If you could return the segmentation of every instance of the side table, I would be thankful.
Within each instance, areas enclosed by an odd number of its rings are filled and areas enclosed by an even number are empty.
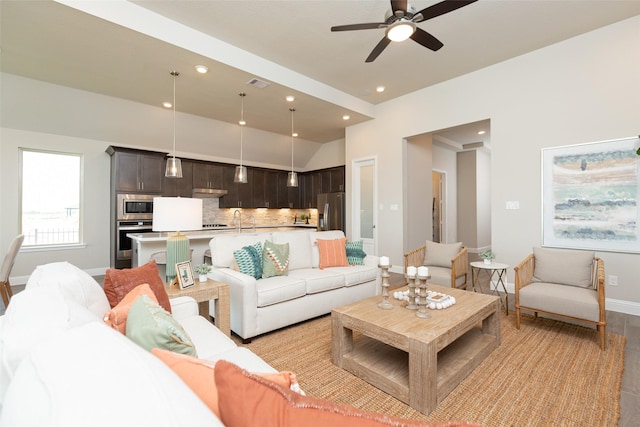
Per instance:
[[[193,298],[198,302],[199,310],[199,314],[207,319],[210,319],[209,308],[209,300],[215,300],[214,324],[226,335],[230,336],[230,313],[229,290],[228,285],[224,283],[210,279],[203,283],[199,282],[185,289],[180,289],[179,287],[169,286],[167,291],[169,298],[173,298],[181,296],[188,296]]]
[[[479,276],[481,271],[486,271],[489,281],[490,288],[495,274],[496,278],[497,278],[493,292],[498,293],[498,285],[502,286],[505,296],[505,311],[508,316],[508,294],[506,288],[505,282],[507,275],[507,270],[509,266],[506,264],[492,261],[491,263],[487,264],[482,261],[470,262],[472,273],[472,286],[474,291],[476,291],[476,286],[478,283]]]

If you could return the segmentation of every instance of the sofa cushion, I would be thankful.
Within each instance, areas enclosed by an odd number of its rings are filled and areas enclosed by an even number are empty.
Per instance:
[[[262,266],[263,264],[262,278],[267,278],[277,276],[287,275],[289,267],[289,243],[277,244],[269,241],[265,241],[262,256]]]
[[[434,266],[451,268],[451,261],[460,251],[462,247],[462,242],[447,244],[439,243],[426,240],[426,246],[425,257],[423,265],[428,266]]]
[[[308,231],[285,231],[281,232],[273,232],[273,243],[281,244],[288,243],[289,245],[289,270],[292,270],[312,267],[312,256],[311,243],[309,240]]]
[[[262,279],[257,282],[257,307],[263,307],[301,297],[306,294],[306,285],[305,280],[296,277],[288,276],[274,276],[267,279]]]
[[[56,340],[40,344],[20,366],[11,385],[1,414],[0,425],[101,426],[218,426],[222,424],[216,417],[179,378],[158,359],[101,322],[94,322],[65,332]]]
[[[311,244],[312,254],[312,267],[319,268],[320,262],[320,257],[318,245],[316,241],[317,239],[326,240],[332,240],[339,239],[345,237],[344,232],[340,230],[332,230],[328,231],[314,231],[307,233]]]
[[[344,287],[345,283],[345,277],[342,271],[337,271],[337,268],[319,269],[317,268],[313,269],[301,269],[290,272],[290,276],[298,278],[306,283],[306,294],[312,294],[322,292]]]
[[[237,265],[238,271],[258,279],[262,277],[263,268],[262,259],[262,242],[257,242],[252,245],[245,246],[242,248],[234,251],[235,264]]]
[[[158,302],[154,294],[148,284],[143,284],[134,288],[113,308],[104,315],[104,322],[110,327],[117,330],[122,334],[126,334],[126,323],[129,311],[132,305],[140,296],[145,295],[150,298],[156,305]]]
[[[211,254],[211,261],[213,266],[221,268],[223,267],[232,268],[234,261],[234,256],[233,252],[246,246],[254,245],[257,242],[263,242],[266,240],[271,240],[271,233],[237,233],[233,234],[224,234],[218,235],[211,239],[209,243],[209,247]]]
[[[215,361],[210,361],[155,348],[151,352],[162,361],[185,382],[194,393],[220,418],[218,402],[218,393],[215,381]],[[292,384],[297,384],[296,375],[289,371],[284,371],[277,373],[254,373],[259,376],[287,388],[291,388]]]
[[[72,299],[66,298],[58,287],[31,288],[14,294],[3,317],[0,332],[0,403],[20,363],[29,355],[31,351],[41,343],[51,341],[56,342],[61,334],[70,329],[92,322],[101,322],[102,319]]]
[[[595,269],[594,261],[595,253],[591,251],[565,250],[555,250],[546,248],[534,247],[535,264],[533,276],[533,281],[539,282],[554,283],[593,289]]]
[[[178,353],[196,356],[195,347],[190,338],[179,323],[175,321],[169,313],[146,296],[142,295],[133,303],[129,312],[126,324],[126,336],[143,348],[149,351],[156,347],[173,351]]]
[[[199,315],[194,315],[187,318],[182,319],[180,324],[191,340],[194,346],[199,358],[210,359],[220,352],[238,347],[233,340],[213,325],[210,321]]]
[[[163,280],[160,278],[156,262],[152,260],[142,266],[134,268],[118,270],[116,269],[106,269],[103,287],[111,307],[114,307],[125,297],[127,293],[135,287],[141,284],[148,283],[155,295],[159,304],[170,313],[171,309],[168,297]]]
[[[346,252],[348,263],[351,265],[364,265],[364,259],[367,255],[363,249],[363,243],[362,239],[357,241],[346,241]]]
[[[105,312],[110,308],[109,302],[100,284],[87,273],[74,265],[67,262],[56,262],[37,266],[28,279],[25,289],[31,289],[41,287],[50,287],[55,286],[60,290],[65,299],[72,299],[92,312],[98,317],[102,317]]]
[[[377,272],[378,269],[370,266],[364,266],[354,265],[356,266],[342,267],[332,267],[325,270],[326,271],[336,272],[342,274],[344,277],[344,286],[348,287],[376,280]]]
[[[317,239],[317,243],[319,250],[320,259],[319,268],[322,269],[329,267],[345,266],[349,265],[346,254],[346,238],[342,237],[342,238],[331,240]]]
[[[552,283],[534,282],[520,289],[519,294],[519,302],[520,306],[541,310],[596,322],[599,321],[599,308],[597,291],[592,289],[575,286],[569,286]],[[553,294],[553,298],[548,297]]]
[[[228,426],[273,426],[277,425],[314,427],[327,426],[348,426],[353,427],[376,426],[421,426],[438,425],[405,419],[401,419],[381,414],[363,411],[351,406],[335,404],[329,401],[302,395],[244,370],[232,363],[221,361],[216,366],[215,379],[219,395],[219,405],[222,422]],[[452,427],[457,423],[447,423],[444,425]]]

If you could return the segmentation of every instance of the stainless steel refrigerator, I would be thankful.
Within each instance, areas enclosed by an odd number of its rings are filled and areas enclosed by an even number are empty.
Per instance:
[[[318,212],[318,230],[340,230],[345,231],[345,192],[333,192],[331,193],[324,193],[318,194],[318,202],[317,206]]]

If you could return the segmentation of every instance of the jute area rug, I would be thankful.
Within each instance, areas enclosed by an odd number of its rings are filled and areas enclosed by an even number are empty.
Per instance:
[[[506,316],[502,313],[502,345],[495,350],[457,387],[445,398],[431,414],[425,415],[334,365],[331,360],[331,331],[330,314],[255,338],[246,346],[278,370],[290,370],[297,374],[301,387],[309,395],[330,400],[336,403],[352,405],[361,409],[390,415],[427,421],[472,421],[487,426],[616,426],[620,415],[620,392],[626,337],[608,333],[606,351],[601,351],[592,329],[551,320],[524,316],[520,331],[515,329],[515,315]]]

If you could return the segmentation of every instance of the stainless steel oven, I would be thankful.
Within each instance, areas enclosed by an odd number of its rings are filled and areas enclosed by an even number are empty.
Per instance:
[[[126,235],[130,233],[137,233],[152,232],[152,220],[146,221],[117,221],[116,250],[116,265],[127,265],[126,269],[131,266],[132,254],[132,240]]]
[[[153,210],[153,199],[160,196],[140,194],[123,194],[119,193],[117,196],[117,209],[116,216],[118,221],[128,220],[152,220]]]

